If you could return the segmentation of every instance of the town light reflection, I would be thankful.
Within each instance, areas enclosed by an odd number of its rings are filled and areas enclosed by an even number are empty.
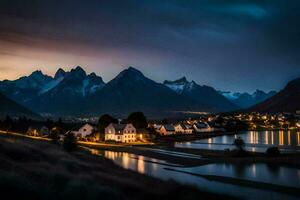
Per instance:
[[[271,132],[271,144],[274,145],[274,132]]]
[[[284,145],[284,135],[283,131],[279,131],[279,145]]]
[[[148,159],[151,163],[152,171],[155,171],[157,167],[155,162],[159,162],[155,159],[149,158],[143,157],[145,156],[136,155],[124,152],[118,152],[108,151],[104,151],[104,157],[110,159],[119,164],[123,167],[127,169],[131,169],[137,171],[142,174],[148,173],[146,171],[146,163]]]
[[[267,130],[265,133],[265,144],[267,144],[268,146],[269,142],[269,132]]]
[[[258,132],[254,131],[251,131],[250,134],[250,143],[253,144],[258,144]]]
[[[145,168],[144,157],[142,156],[138,156],[137,171],[140,173],[144,174],[145,172]]]

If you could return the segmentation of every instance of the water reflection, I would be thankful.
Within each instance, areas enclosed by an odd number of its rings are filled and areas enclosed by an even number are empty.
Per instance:
[[[211,164],[203,166],[191,168],[186,169],[190,172],[195,172],[201,174],[206,174],[222,176],[227,176],[236,178],[256,181],[274,184],[287,186],[296,187],[300,188],[300,169],[295,168],[291,168],[277,165],[252,163],[253,164],[227,164],[220,163],[216,164]]]
[[[259,151],[264,152],[268,147],[273,146],[279,146],[280,149],[288,151],[300,151],[300,132],[286,131],[247,131],[239,134],[222,136],[206,139],[199,140],[187,143],[177,143],[175,144],[177,147],[190,148],[216,149],[221,150],[229,148],[230,149],[234,149],[233,143],[235,138],[240,137],[245,141],[246,145],[246,149],[252,151]]]
[[[127,153],[107,151],[103,151],[91,150],[92,153],[101,155],[112,160],[116,164],[124,168],[129,169],[158,178],[165,180],[173,179],[182,183],[195,185],[203,189],[213,192],[230,194],[247,199],[253,199],[253,194],[257,194],[255,199],[298,199],[291,196],[276,192],[265,190],[257,189],[241,186],[223,183],[216,181],[209,181],[203,178],[173,171],[166,170],[166,165],[171,164],[164,161],[138,155]],[[218,163],[219,164],[212,164],[196,167],[187,168],[179,167],[172,167],[173,169],[177,169],[188,172],[206,175],[210,175],[225,176],[242,179],[251,180],[287,186],[300,187],[300,169],[291,168],[260,164],[239,165]]]

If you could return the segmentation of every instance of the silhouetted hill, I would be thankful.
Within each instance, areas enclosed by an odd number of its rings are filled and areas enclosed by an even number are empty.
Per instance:
[[[300,78],[293,80],[288,83],[285,88],[269,99],[250,108],[249,110],[253,111],[266,112],[274,113],[277,112],[294,112],[298,110],[300,110]]]

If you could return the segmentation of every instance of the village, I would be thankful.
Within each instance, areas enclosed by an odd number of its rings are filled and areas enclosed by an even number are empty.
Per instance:
[[[42,137],[49,138],[57,137],[62,141],[66,134],[73,134],[78,141],[88,142],[144,144],[151,143],[155,143],[157,139],[170,138],[175,137],[180,140],[181,136],[185,137],[206,135],[213,136],[213,134],[229,134],[235,132],[249,130],[295,130],[300,128],[300,118],[298,114],[293,115],[287,114],[268,115],[256,113],[245,114],[227,115],[222,116],[218,115],[207,115],[195,118],[189,118],[185,120],[179,120],[175,121],[169,120],[147,120],[143,113],[136,112],[129,115],[128,119],[116,119],[107,114],[100,117],[98,123],[84,122],[71,123],[63,122],[60,118],[57,122],[49,120],[45,122],[40,122],[28,120],[26,118],[12,119],[8,117],[0,123],[1,131],[10,131],[34,137]]]

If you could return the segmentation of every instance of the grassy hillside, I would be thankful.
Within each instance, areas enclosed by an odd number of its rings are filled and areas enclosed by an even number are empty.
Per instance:
[[[12,199],[20,198],[24,199],[123,199],[199,199],[199,197],[214,199],[220,199],[221,196],[199,191],[196,188],[180,185],[172,181],[165,182],[130,171],[126,170],[115,165],[111,161],[101,157],[91,155],[83,151],[79,151],[70,154],[64,151],[60,146],[44,141],[38,141],[14,136],[0,135],[0,191],[2,196],[8,196]]]

